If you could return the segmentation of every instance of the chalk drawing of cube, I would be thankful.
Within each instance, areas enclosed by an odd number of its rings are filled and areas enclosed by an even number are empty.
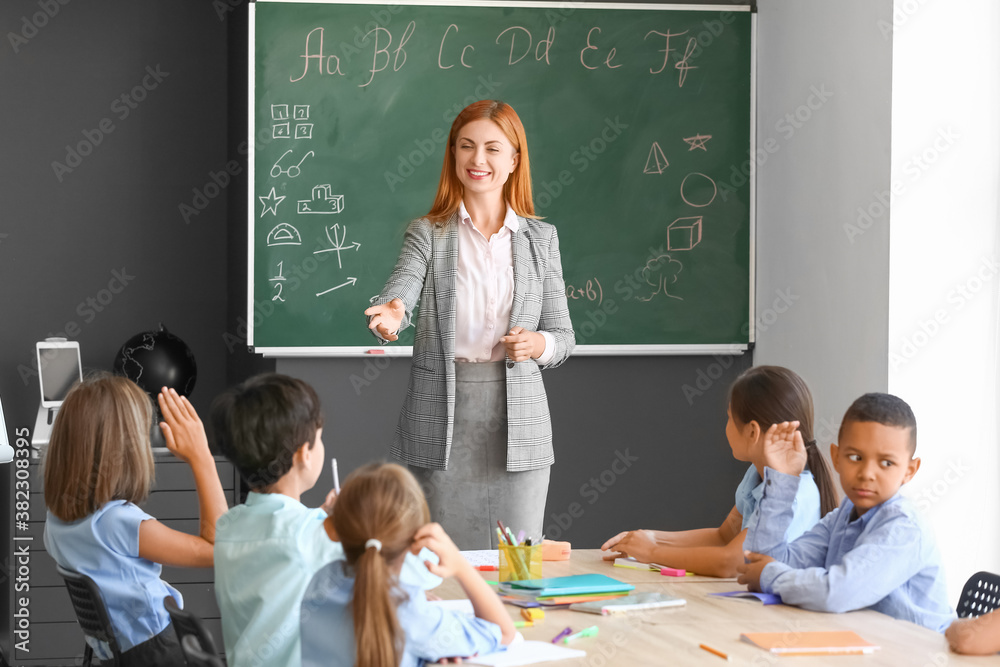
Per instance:
[[[696,216],[692,217],[685,217],[679,218],[669,225],[668,230],[668,249],[676,251],[693,249],[702,240],[702,216]]]

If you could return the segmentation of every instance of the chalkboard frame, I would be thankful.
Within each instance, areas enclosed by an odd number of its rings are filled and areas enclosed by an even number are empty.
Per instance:
[[[256,3],[261,2],[280,4],[315,4],[386,5],[385,0],[251,0],[249,7],[248,34],[248,185],[247,192],[248,230],[247,309],[246,322],[248,351],[267,357],[361,357],[372,355],[400,357],[412,356],[413,346],[398,345],[278,347],[254,345],[255,294],[254,251],[256,199],[255,195],[256,151]],[[555,8],[619,10],[704,11],[748,12],[750,16],[749,156],[756,156],[757,78],[757,12],[755,4],[739,5],[715,3],[667,4],[655,3],[560,2],[521,0],[422,0],[406,6]],[[748,343],[688,344],[579,344],[571,354],[579,356],[665,356],[714,354],[741,355],[755,344],[756,232],[756,159],[749,159],[748,317]]]

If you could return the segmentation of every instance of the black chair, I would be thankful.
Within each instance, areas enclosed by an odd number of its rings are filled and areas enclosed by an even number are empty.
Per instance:
[[[164,597],[163,604],[170,617],[183,651],[190,665],[206,665],[222,667],[223,663],[217,656],[218,651],[211,635],[198,616],[191,612],[180,608],[172,596]],[[189,646],[194,646],[195,650],[189,653]],[[194,643],[185,640],[193,637]],[[206,658],[215,662],[204,662]]]
[[[113,631],[107,611],[95,582],[88,576],[69,570],[57,565],[57,570],[64,580],[80,627],[85,635],[107,646],[111,658],[101,659],[101,664],[118,666],[120,662],[121,652]],[[90,667],[94,654],[93,648],[88,641],[84,652],[83,663],[84,667]]]
[[[225,667],[223,661],[216,655],[203,651],[196,635],[190,634],[181,638],[181,647],[187,661],[188,667]]]
[[[960,597],[957,609],[958,618],[970,617],[974,618],[988,613],[1000,607],[1000,575],[982,571],[971,576],[966,583]]]

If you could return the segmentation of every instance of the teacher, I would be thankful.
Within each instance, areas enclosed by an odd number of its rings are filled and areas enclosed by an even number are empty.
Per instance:
[[[391,451],[418,478],[427,496],[432,515],[461,549],[497,549],[496,520],[537,540],[541,537],[550,468],[554,460],[550,416],[540,368],[557,366],[567,359],[576,342],[567,306],[556,228],[535,218],[526,135],[519,117],[509,105],[492,99],[469,104],[452,124],[436,197],[430,213],[408,225],[399,259],[382,292],[365,312],[371,329],[383,344],[397,339],[419,301],[410,378]]]

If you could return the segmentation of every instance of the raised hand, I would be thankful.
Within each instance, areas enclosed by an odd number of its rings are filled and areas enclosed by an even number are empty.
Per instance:
[[[425,561],[426,566],[430,572],[442,578],[454,576],[461,568],[472,568],[452,540],[438,523],[429,523],[419,528],[414,537],[414,541],[410,548],[411,553],[416,555],[425,547],[438,556],[439,560],[437,564],[430,561]]]
[[[179,395],[175,390],[164,387],[158,395],[158,402],[165,421],[159,424],[165,439],[167,448],[179,458],[188,463],[200,456],[211,456],[204,427],[195,410],[186,397]]]
[[[764,433],[762,449],[765,465],[778,472],[794,476],[798,476],[804,469],[807,461],[807,454],[797,420],[773,425]]]
[[[369,319],[369,329],[374,329],[384,340],[393,341],[398,339],[397,333],[401,325],[405,312],[405,306],[400,298],[395,298],[384,304],[370,307],[363,312]]]

